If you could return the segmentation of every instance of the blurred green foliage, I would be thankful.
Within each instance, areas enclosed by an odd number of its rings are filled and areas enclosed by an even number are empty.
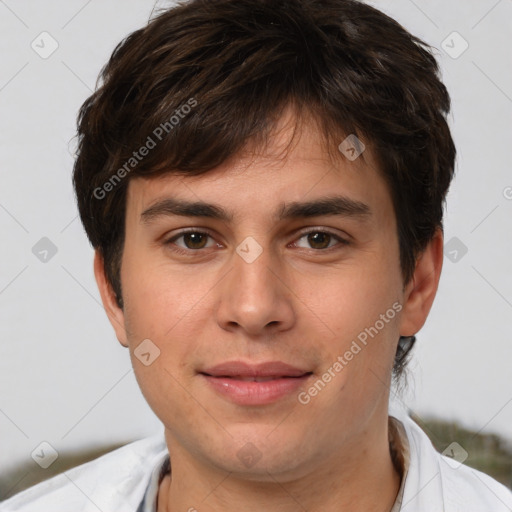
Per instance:
[[[456,442],[468,452],[468,457],[464,462],[464,464],[487,474],[508,487],[512,490],[512,443],[495,434],[485,434],[472,431],[463,427],[456,422],[449,422],[432,418],[420,418],[411,413],[412,419],[423,429],[439,452],[443,452],[452,442]]]

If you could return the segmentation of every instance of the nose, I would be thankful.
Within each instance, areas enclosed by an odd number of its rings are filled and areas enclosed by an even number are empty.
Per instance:
[[[293,304],[293,292],[287,284],[286,270],[277,259],[277,255],[273,255],[269,249],[264,249],[256,259],[246,258],[243,252],[233,253],[232,262],[233,266],[221,282],[216,290],[218,294],[217,321],[221,328],[231,331],[240,330],[251,336],[265,336],[290,329],[295,321],[295,314]]]

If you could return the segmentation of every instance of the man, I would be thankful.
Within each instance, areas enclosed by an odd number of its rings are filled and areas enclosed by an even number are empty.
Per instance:
[[[82,106],[79,121],[79,149],[73,177],[81,219],[95,250],[94,270],[105,309],[120,343],[128,348],[137,379],[146,400],[164,425],[164,435],[138,441],[21,493],[0,505],[0,510],[188,511],[325,511],[495,512],[512,510],[512,493],[491,478],[436,453],[425,434],[403,413],[389,411],[391,378],[400,379],[417,332],[424,325],[436,294],[443,260],[442,209],[454,169],[455,150],[446,119],[450,101],[429,48],[381,12],[353,0],[272,2],[268,0],[195,0],[165,11],[118,46],[102,73],[102,85]]]

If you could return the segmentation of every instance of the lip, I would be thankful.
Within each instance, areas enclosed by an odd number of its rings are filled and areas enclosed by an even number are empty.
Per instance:
[[[222,396],[239,405],[263,405],[275,402],[300,388],[308,378],[312,375],[311,371],[293,366],[280,361],[276,361],[257,364],[250,364],[240,361],[228,361],[201,371],[199,373],[212,389]],[[262,381],[255,381],[249,379],[266,379]]]
[[[255,364],[251,364],[240,361],[228,361],[200,371],[200,373],[207,374],[214,377],[299,377],[311,371],[293,366],[280,361],[274,361]]]

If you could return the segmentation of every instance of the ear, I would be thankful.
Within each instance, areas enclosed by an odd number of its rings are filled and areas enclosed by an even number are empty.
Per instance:
[[[424,324],[430,311],[432,305],[437,291],[443,262],[443,235],[442,230],[438,227],[434,236],[424,251],[418,258],[413,276],[407,285],[404,294],[404,306],[400,324],[400,336],[411,336],[417,333]]]
[[[115,331],[118,340],[123,346],[128,347],[128,345],[123,311],[117,304],[115,294],[112,287],[105,274],[104,264],[104,260],[99,250],[95,250],[94,263],[94,272],[96,281],[104,308],[109,320]]]

